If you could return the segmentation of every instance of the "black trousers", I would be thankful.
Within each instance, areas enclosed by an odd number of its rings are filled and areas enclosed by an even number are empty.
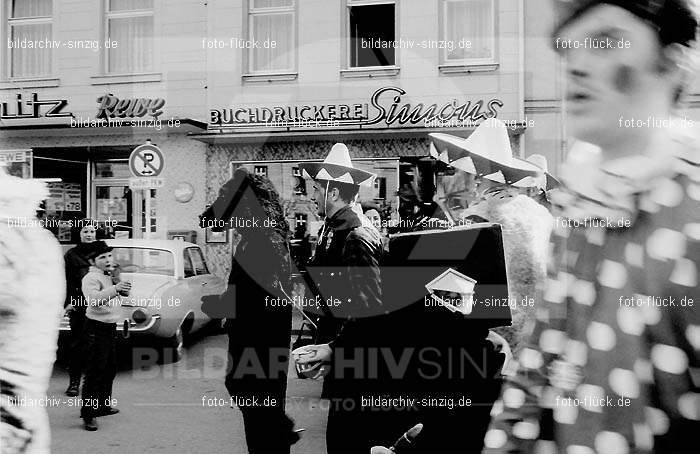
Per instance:
[[[68,365],[70,380],[71,383],[80,382],[82,375],[85,358],[84,341],[84,326],[86,318],[84,310],[76,309],[69,312],[69,317],[70,333],[68,345]]]
[[[288,438],[291,434],[293,429],[293,423],[285,414],[284,406],[261,408],[240,408],[244,420],[245,436],[249,454],[290,454],[290,443]]]
[[[85,323],[84,338],[84,350],[87,356],[85,375],[82,392],[83,405],[81,409],[81,418],[94,417],[109,406],[112,392],[112,386],[116,373],[116,323],[104,323],[87,318]]]

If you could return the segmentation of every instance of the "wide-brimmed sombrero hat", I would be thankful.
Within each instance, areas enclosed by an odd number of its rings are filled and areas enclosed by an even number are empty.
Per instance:
[[[332,148],[328,155],[323,162],[307,163],[301,163],[299,166],[303,173],[304,177],[315,180],[340,182],[360,186],[371,186],[372,182],[376,175],[366,171],[354,168],[350,158],[350,154],[346,145],[341,143],[336,143]]]
[[[434,133],[428,134],[431,140],[430,151],[431,156],[453,167],[485,179],[518,187],[540,187],[547,185],[541,189],[550,189],[557,186],[558,182],[539,165],[513,156],[506,125],[498,119],[492,118],[482,122],[467,139],[442,133]]]

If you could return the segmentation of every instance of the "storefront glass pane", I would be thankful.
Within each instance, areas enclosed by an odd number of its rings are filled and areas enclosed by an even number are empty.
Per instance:
[[[127,162],[99,162],[95,164],[95,178],[128,178],[132,177],[130,172],[129,167]]]
[[[102,186],[100,185],[95,187],[95,201],[96,205],[94,209],[96,219],[114,226],[114,234],[116,238],[132,238],[132,203],[131,190],[126,185],[118,185]]]

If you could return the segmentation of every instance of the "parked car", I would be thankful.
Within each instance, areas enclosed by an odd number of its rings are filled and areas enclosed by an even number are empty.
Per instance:
[[[169,352],[172,361],[179,361],[183,354],[185,337],[204,327],[211,319],[201,311],[202,296],[222,294],[225,288],[225,281],[210,272],[203,254],[198,245],[179,240],[106,239],[106,243],[113,248],[113,256],[121,271],[121,280],[132,283],[130,296],[122,298],[122,322],[118,323],[117,329],[125,335],[148,335],[158,338],[166,357]],[[64,316],[60,327],[62,331],[70,331],[68,317]]]

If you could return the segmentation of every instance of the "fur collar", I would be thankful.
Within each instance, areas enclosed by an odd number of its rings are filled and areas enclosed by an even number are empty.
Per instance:
[[[4,174],[0,174],[0,218],[6,219],[17,218],[35,218],[36,212],[40,204],[48,195],[46,184],[39,180],[23,179],[5,174],[4,170],[0,170]]]

